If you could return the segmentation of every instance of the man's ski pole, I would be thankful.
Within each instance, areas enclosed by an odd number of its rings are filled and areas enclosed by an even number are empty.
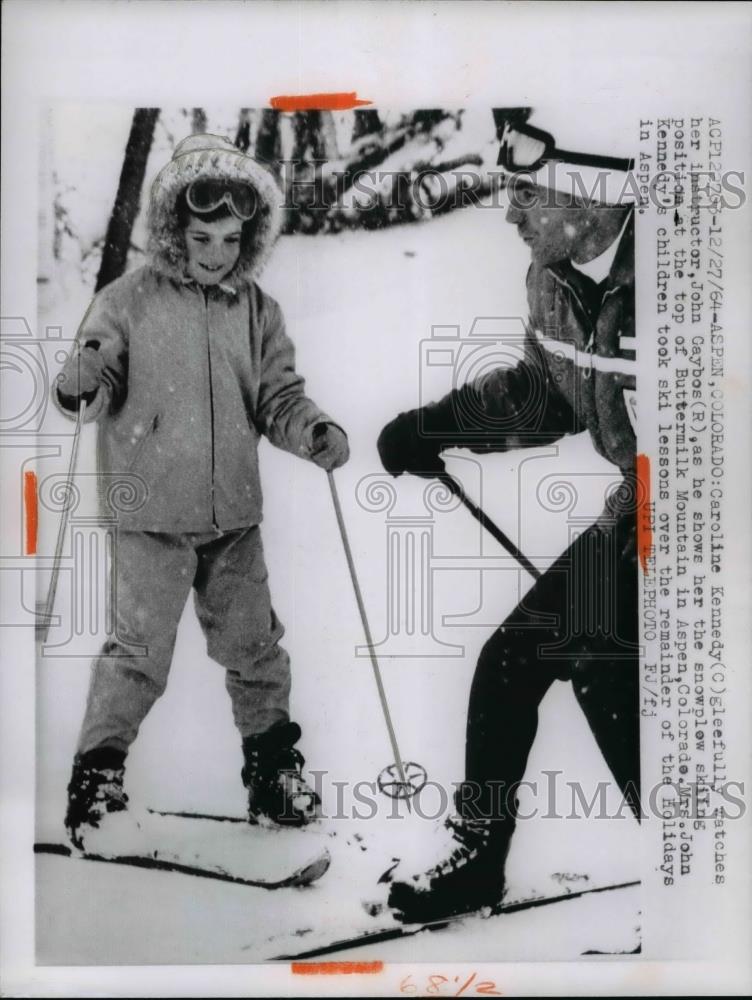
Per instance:
[[[521,566],[536,580],[540,578],[542,574],[521,551],[495,524],[480,507],[475,504],[465,493],[460,483],[451,475],[445,473],[435,477],[441,482],[455,495],[472,515],[492,536],[500,545],[516,559]]]
[[[41,620],[37,617],[36,628],[37,639],[43,643],[47,641],[59,578],[64,540],[72,503],[71,493],[73,476],[75,471],[80,435],[86,410],[86,401],[82,400],[78,411],[65,487],[65,500],[59,526],[50,582],[44,609]]]
[[[402,758],[400,754],[378,663],[375,653],[371,632],[354,562],[340,503],[332,470],[327,475],[338,525],[361,619],[365,635],[382,709],[388,732],[393,756],[395,769],[404,793],[395,797],[407,797],[419,790],[407,778]]]

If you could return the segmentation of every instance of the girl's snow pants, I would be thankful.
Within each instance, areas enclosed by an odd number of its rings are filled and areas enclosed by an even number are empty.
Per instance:
[[[79,741],[79,754],[104,745],[127,751],[152,705],[165,689],[172,659],[178,624],[192,588],[209,656],[225,668],[235,724],[243,737],[254,735],[289,719],[290,668],[288,654],[278,643],[284,631],[271,605],[259,526],[237,530],[196,534],[173,534],[119,531],[113,565],[113,595],[116,629],[93,664],[86,710]]]

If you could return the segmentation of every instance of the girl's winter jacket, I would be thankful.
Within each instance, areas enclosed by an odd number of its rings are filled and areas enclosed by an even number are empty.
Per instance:
[[[258,524],[263,513],[256,446],[262,433],[275,445],[309,458],[313,425],[331,420],[305,395],[303,378],[295,372],[294,347],[286,335],[280,306],[255,285],[241,290],[217,287],[204,291],[194,283],[178,283],[147,266],[116,280],[97,295],[79,330],[79,343],[97,342],[105,363],[104,381],[86,416],[90,419],[100,418],[98,456],[103,487],[120,508],[119,523],[124,529],[169,532],[204,532],[216,527],[223,530]]]
[[[150,209],[150,263],[115,280],[96,295],[78,331],[77,348],[96,346],[104,362],[103,382],[87,411],[87,420],[99,419],[98,460],[106,513],[116,509],[123,529],[159,532],[199,532],[234,529],[259,523],[263,512],[256,445],[262,433],[276,446],[310,458],[314,425],[333,422],[305,395],[303,378],[295,372],[293,344],[287,336],[280,306],[253,281],[279,232],[279,200],[273,180],[256,163],[216,136],[193,137],[183,143],[153,185]],[[254,185],[260,206],[251,239],[243,241],[237,267],[221,285],[203,287],[185,277],[185,248],[175,209],[178,193],[197,176],[228,177]]]

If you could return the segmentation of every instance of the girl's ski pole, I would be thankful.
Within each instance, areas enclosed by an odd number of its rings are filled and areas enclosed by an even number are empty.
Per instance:
[[[408,797],[408,789],[413,787],[407,779],[402,759],[400,754],[377,659],[374,650],[374,646],[350,545],[332,470],[327,475],[340,534],[368,647],[371,663],[388,732],[397,775],[404,791],[404,797]]]

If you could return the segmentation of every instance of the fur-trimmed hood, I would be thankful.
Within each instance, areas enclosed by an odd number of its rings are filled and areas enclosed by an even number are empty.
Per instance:
[[[184,139],[176,148],[170,162],[159,172],[152,185],[148,215],[149,236],[147,250],[149,262],[156,270],[178,281],[185,279],[186,254],[184,237],[179,224],[177,210],[178,195],[197,178],[226,179],[247,183],[255,190],[258,200],[256,212],[251,222],[252,232],[250,239],[243,238],[239,260],[223,283],[235,288],[252,283],[263,270],[279,234],[282,220],[282,194],[271,174],[253,159],[240,151],[227,139],[210,134],[197,134]]]

